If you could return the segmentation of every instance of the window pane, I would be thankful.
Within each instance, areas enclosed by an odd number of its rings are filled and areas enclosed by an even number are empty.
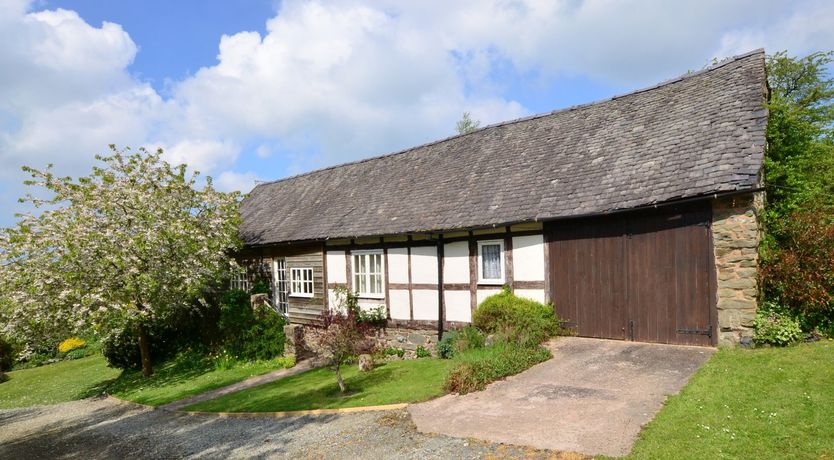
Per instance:
[[[497,244],[481,245],[482,267],[483,279],[499,279],[502,277],[501,270],[500,249],[500,245]]]

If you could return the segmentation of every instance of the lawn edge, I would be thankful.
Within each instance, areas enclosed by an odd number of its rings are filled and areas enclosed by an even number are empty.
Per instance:
[[[176,410],[177,413],[196,416],[208,415],[208,416],[231,417],[287,417],[311,415],[340,414],[359,412],[384,411],[400,410],[406,408],[411,403],[397,403],[395,404],[351,407],[347,408],[315,409],[292,411],[264,412],[214,412],[196,411]]]

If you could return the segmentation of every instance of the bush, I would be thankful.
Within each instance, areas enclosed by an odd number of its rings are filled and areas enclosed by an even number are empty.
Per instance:
[[[4,336],[0,335],[0,374],[4,371],[10,371],[15,362],[17,352],[17,348],[12,341]]]
[[[458,332],[453,330],[444,332],[442,338],[439,342],[437,347],[438,355],[441,359],[451,359],[454,355],[454,344],[457,339]]]
[[[807,205],[780,221],[778,246],[765,256],[761,273],[762,281],[765,297],[789,308],[793,317],[800,320],[804,329],[809,332],[815,328],[830,328],[834,320],[834,210],[817,205]]]
[[[387,312],[384,306],[380,306],[369,310],[363,310],[357,306],[357,320],[361,323],[365,323],[375,328],[382,328],[386,326],[387,322]]]
[[[516,296],[506,286],[501,293],[489,297],[482,302],[473,315],[473,325],[487,334],[495,334],[501,339],[530,347],[535,347],[551,337],[560,333],[562,321],[558,319],[552,306]]]
[[[61,353],[67,353],[72,351],[78,349],[86,347],[87,343],[86,341],[80,338],[76,337],[71,337],[61,342],[58,346],[58,351]]]
[[[400,358],[403,358],[405,354],[405,350],[401,348],[396,348],[390,347],[385,349],[384,348],[383,354],[386,356],[396,356]]]
[[[258,360],[272,359],[283,354],[285,341],[283,328],[286,324],[285,317],[270,308],[262,307],[253,310],[249,294],[240,290],[230,290],[225,293],[221,302],[219,326],[223,348],[237,359]]]
[[[786,346],[801,339],[802,335],[802,329],[798,320],[790,316],[786,309],[770,302],[766,302],[759,311],[754,322],[755,328],[754,341],[759,344],[766,344],[778,346]]]
[[[485,347],[485,335],[479,330],[472,326],[468,326],[462,329],[444,332],[443,337],[438,344],[438,356],[443,359],[450,359],[457,353],[472,349]]]
[[[490,383],[501,378],[519,373],[538,363],[545,361],[552,356],[550,351],[541,346],[529,347],[514,343],[504,342],[499,342],[490,347],[475,349],[460,353],[454,358],[458,361],[451,369],[444,383],[444,390],[451,393],[465,394],[470,392],[483,390]]]
[[[430,351],[424,347],[419,345],[415,351],[415,354],[417,358],[430,358],[432,355]]]

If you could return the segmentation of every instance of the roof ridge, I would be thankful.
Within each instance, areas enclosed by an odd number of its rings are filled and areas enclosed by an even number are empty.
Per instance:
[[[562,113],[612,101],[664,87],[713,71],[752,56],[765,53],[764,48],[758,48],[748,52],[729,57],[717,63],[696,71],[690,71],[677,77],[671,78],[650,86],[612,96],[606,98],[540,113],[494,123],[463,134],[457,134],[392,152],[324,167],[282,178],[258,183],[252,190],[253,191],[258,187],[286,181],[334,169],[381,159],[408,153],[414,150],[420,149],[487,130]]]

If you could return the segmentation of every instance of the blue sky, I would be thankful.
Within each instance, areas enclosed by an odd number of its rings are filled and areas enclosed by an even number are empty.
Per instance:
[[[216,178],[221,188],[247,191],[258,180],[271,180],[325,166],[406,148],[453,134],[455,122],[465,110],[486,124],[597,100],[652,84],[704,66],[713,59],[764,47],[770,52],[785,49],[794,54],[834,49],[834,31],[825,20],[834,16],[832,2],[759,0],[671,2],[656,0],[463,0],[458,2],[378,0],[262,0],[218,1],[0,0],[0,225],[11,225],[14,213],[27,210],[15,202],[23,194],[21,166],[54,164],[59,173],[76,176],[88,172],[95,154],[106,152],[108,144],[165,148],[170,162],[184,162]]]

